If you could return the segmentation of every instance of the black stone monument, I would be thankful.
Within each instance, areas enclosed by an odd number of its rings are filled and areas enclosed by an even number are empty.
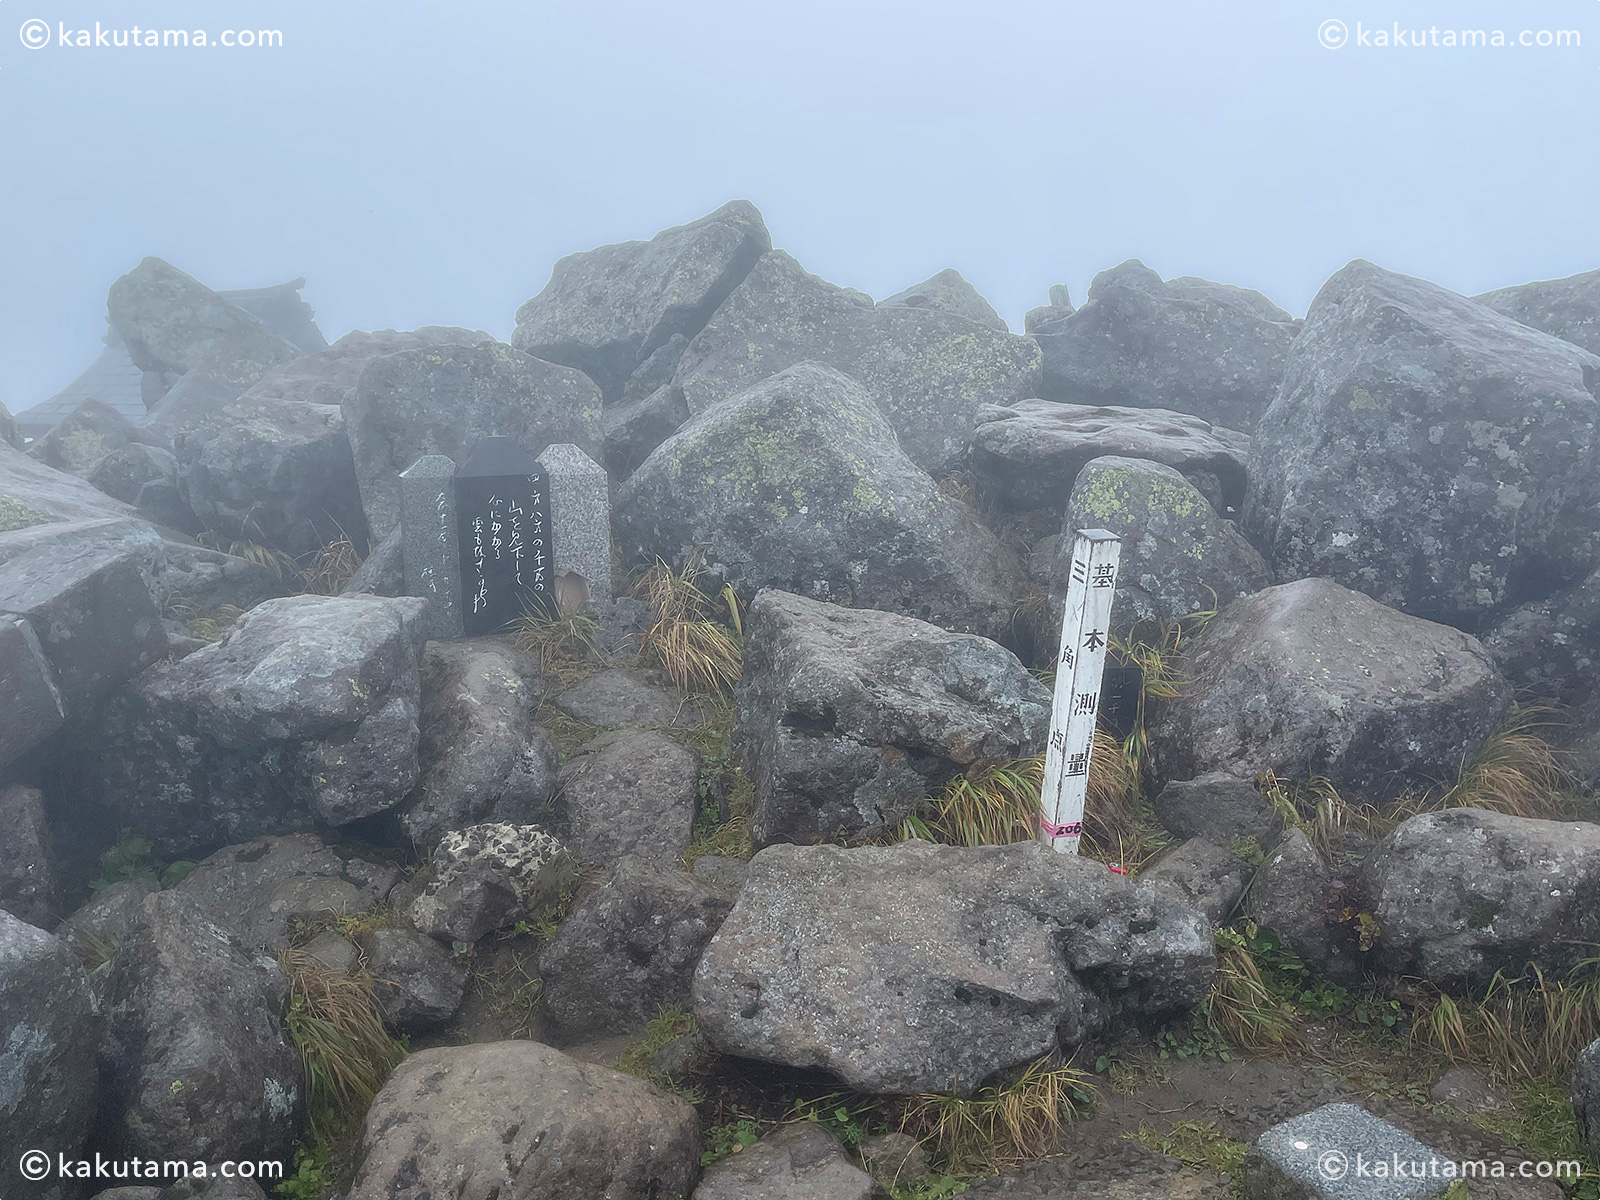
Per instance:
[[[548,481],[544,468],[509,437],[491,435],[476,446],[454,476],[458,528],[463,630],[467,637],[495,633],[523,614],[536,611],[555,617],[554,564]]]

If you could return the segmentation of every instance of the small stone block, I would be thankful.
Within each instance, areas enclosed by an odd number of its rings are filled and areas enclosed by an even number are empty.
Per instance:
[[[551,513],[555,531],[556,569],[575,572],[587,582],[589,599],[598,605],[610,601],[612,594],[611,565],[611,514],[608,478],[604,469],[575,444],[551,444],[537,458],[547,472],[551,497]]]
[[[1444,1195],[1452,1181],[1445,1157],[1356,1105],[1338,1102],[1299,1116],[1263,1132],[1246,1158],[1243,1182],[1243,1200],[1427,1200]]]
[[[439,640],[461,637],[463,632],[455,493],[451,482],[456,470],[454,462],[445,455],[424,455],[399,476],[405,594],[429,599],[429,637]]]

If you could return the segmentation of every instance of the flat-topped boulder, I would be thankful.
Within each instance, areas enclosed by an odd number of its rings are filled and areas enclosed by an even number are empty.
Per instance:
[[[1600,356],[1600,269],[1566,278],[1519,285],[1484,293],[1474,297],[1477,301],[1521,323],[1579,346]]]

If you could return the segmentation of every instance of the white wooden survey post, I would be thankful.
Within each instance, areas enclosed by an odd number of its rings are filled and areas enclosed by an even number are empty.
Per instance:
[[[1051,727],[1044,772],[1040,837],[1059,853],[1076,854],[1079,848],[1102,679],[1109,640],[1109,623],[1120,560],[1120,539],[1107,530],[1078,530],[1072,551],[1060,649],[1057,659]]]

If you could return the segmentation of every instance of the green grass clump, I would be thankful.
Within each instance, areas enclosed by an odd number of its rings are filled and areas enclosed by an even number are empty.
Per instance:
[[[521,652],[537,657],[544,672],[553,676],[563,683],[572,682],[588,672],[580,664],[605,660],[601,625],[593,618],[580,612],[554,618],[540,609],[526,611],[511,624],[513,644]]]
[[[940,1169],[955,1175],[983,1172],[1042,1158],[1054,1148],[1062,1126],[1090,1112],[1095,1088],[1088,1075],[1050,1055],[1030,1065],[1011,1081],[984,1087],[969,1099],[947,1094],[929,1094],[908,1098],[900,1128],[930,1149]]]
[[[1186,1121],[1172,1124],[1164,1133],[1150,1123],[1142,1123],[1136,1132],[1125,1135],[1152,1151],[1176,1159],[1193,1168],[1229,1177],[1236,1182],[1240,1181],[1248,1144],[1225,1137],[1212,1121]]]
[[[677,1006],[666,1006],[646,1025],[642,1039],[622,1052],[615,1064],[619,1071],[645,1079],[650,1078],[650,1066],[656,1055],[670,1044],[694,1031],[695,1022],[692,1014]]]

